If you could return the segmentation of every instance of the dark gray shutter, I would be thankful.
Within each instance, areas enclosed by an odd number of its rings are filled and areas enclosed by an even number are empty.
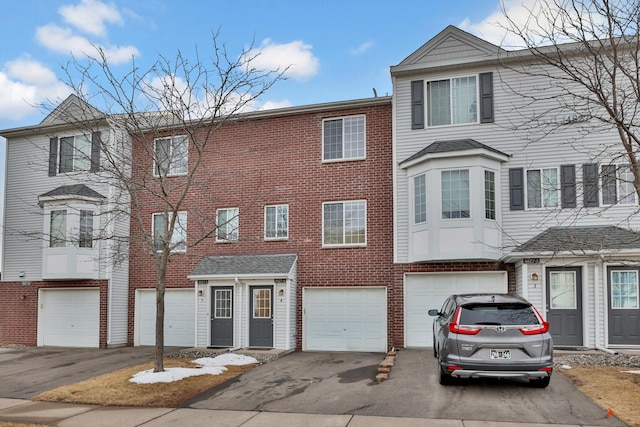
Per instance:
[[[583,191],[584,207],[595,207],[599,206],[598,175],[598,164],[582,164],[583,176]]]
[[[418,81],[411,81],[411,103],[412,129],[424,129],[424,83],[423,79]]]
[[[576,188],[575,165],[561,165],[561,208],[576,208]]]
[[[523,168],[510,168],[509,171],[510,202],[510,210],[524,210],[524,175]]]
[[[494,123],[494,113],[493,90],[493,75],[492,71],[487,73],[482,73],[479,75],[480,89],[480,123]]]
[[[49,176],[55,176],[57,173],[57,169],[58,147],[58,138],[53,136],[50,140],[49,162],[48,173]]]
[[[93,132],[92,136],[91,159],[90,172],[98,172],[100,163],[101,139],[101,132]]]

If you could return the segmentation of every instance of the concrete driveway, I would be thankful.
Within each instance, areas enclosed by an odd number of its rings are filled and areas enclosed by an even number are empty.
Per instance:
[[[6,348],[0,348],[0,398],[10,398],[27,399],[48,390],[64,385],[84,380],[125,367],[147,362],[153,359],[155,352],[155,347],[128,347],[105,349],[44,347],[27,347],[18,349]],[[164,354],[169,354],[178,348],[166,348]]]
[[[382,416],[558,424],[624,426],[622,422],[614,418],[606,419],[606,412],[578,391],[559,374],[555,374],[548,389],[530,388],[527,383],[512,381],[468,381],[458,385],[445,387],[438,384],[436,363],[431,350],[414,350],[406,349],[399,352],[389,381],[377,384],[373,380],[383,355],[367,353],[293,353],[249,371],[236,379],[201,395],[183,406],[192,408],[328,414],[370,415]]]

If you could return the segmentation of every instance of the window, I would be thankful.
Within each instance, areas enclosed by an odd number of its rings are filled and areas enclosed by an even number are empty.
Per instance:
[[[478,121],[477,107],[477,89],[476,76],[469,76],[444,80],[427,82],[427,92],[428,126],[437,126],[454,124],[475,123]]]
[[[528,208],[555,207],[559,206],[559,199],[558,170],[555,168],[537,169],[527,171],[527,204]]]
[[[155,140],[155,159],[154,174],[157,176],[167,176],[185,174],[187,173],[188,157],[188,138],[184,135],[175,137],[159,139]]]
[[[465,218],[470,218],[469,179],[469,170],[454,170],[452,171],[442,171],[441,176],[441,185],[442,219]]]
[[[365,115],[337,119],[323,120],[323,160],[328,161],[334,160],[355,159],[361,159],[365,158]]]
[[[611,272],[611,307],[614,309],[636,309],[640,308],[639,301],[639,291],[638,272],[634,270],[625,271],[623,270]]]
[[[64,137],[60,138],[59,161],[59,173],[66,173],[82,171],[90,171],[92,159],[91,161],[92,146],[91,137],[88,135],[79,135],[77,136]]]
[[[496,220],[496,209],[495,186],[495,173],[491,171],[486,171],[485,169],[484,174],[485,200],[485,219]]]
[[[265,206],[265,239],[288,239],[288,205]]]
[[[426,222],[427,218],[427,208],[426,179],[425,174],[414,177],[414,222],[417,224],[421,223]]]
[[[336,245],[362,245],[366,244],[366,201],[362,200],[361,201],[339,202],[323,203],[323,245],[329,246]]]
[[[169,242],[167,242],[172,252],[186,252],[187,222],[187,212],[179,212],[174,226],[173,231]],[[165,224],[165,215],[161,213],[157,214],[153,214],[153,226],[154,246],[156,250],[162,250],[165,239],[165,229],[168,224]],[[173,215],[169,212],[169,219],[170,221]]]
[[[82,248],[93,248],[93,212],[86,210],[81,210],[80,213],[79,238],[78,246]]]
[[[634,184],[634,178],[633,173],[629,165],[603,165],[601,169],[602,189],[602,200],[604,205],[621,204],[636,204],[636,194]]]
[[[51,211],[50,218],[50,226],[49,247],[66,247],[67,223],[67,210],[55,210]]]
[[[217,319],[232,319],[232,289],[215,289],[215,299],[214,297],[215,304],[214,317]]]
[[[238,234],[238,225],[239,223],[238,208],[226,208],[224,209],[218,209],[216,217],[217,217],[216,241],[222,242],[231,241],[237,241],[239,237]]]

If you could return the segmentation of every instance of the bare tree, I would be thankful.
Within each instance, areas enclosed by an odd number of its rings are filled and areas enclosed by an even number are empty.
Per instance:
[[[600,147],[601,153],[613,161],[629,164],[635,191],[640,198],[640,170],[638,166],[638,152],[640,148],[640,3],[636,0],[537,0],[528,10],[528,19],[523,23],[516,17],[509,16],[503,3],[502,8],[507,24],[503,27],[523,43],[526,51],[503,51],[504,64],[510,69],[545,82],[527,93],[512,85],[510,89],[525,101],[527,108],[521,108],[523,121],[518,124],[519,129],[528,130],[532,138],[540,138],[569,126],[573,129],[579,129],[578,135],[572,142],[577,150],[585,150],[580,145],[580,138],[588,134],[610,132],[616,134],[619,143]],[[535,110],[536,103],[544,103],[555,107]],[[519,58],[528,58],[519,65]]]
[[[148,68],[140,69],[134,58],[126,73],[120,73],[109,65],[109,59],[104,51],[97,49],[97,55],[74,59],[64,67],[65,81],[78,97],[90,105],[100,105],[103,113],[88,108],[79,116],[77,111],[66,119],[76,127],[95,133],[98,126],[108,123],[109,135],[100,135],[100,166],[93,180],[109,180],[116,193],[110,197],[117,202],[109,206],[107,216],[114,221],[124,218],[131,221],[132,228],[140,240],[124,242],[127,236],[116,236],[103,232],[100,238],[124,240],[109,256],[115,261],[132,251],[142,251],[152,257],[155,268],[156,295],[155,372],[164,371],[164,301],[168,264],[177,251],[183,251],[215,235],[218,225],[214,218],[190,218],[188,239],[184,215],[189,194],[202,183],[205,155],[215,150],[211,143],[213,134],[224,126],[238,120],[244,112],[251,109],[258,98],[284,77],[285,70],[263,70],[252,67],[257,54],[250,45],[237,55],[231,55],[219,41],[219,32],[213,34],[211,56],[205,60],[198,52],[193,60],[178,52],[175,57],[161,57]],[[156,212],[152,225],[146,213],[150,207]],[[149,160],[143,164],[134,163],[141,160]]]

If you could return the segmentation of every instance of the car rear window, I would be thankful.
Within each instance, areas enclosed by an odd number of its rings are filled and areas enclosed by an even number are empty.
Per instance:
[[[535,325],[539,324],[539,320],[531,306],[524,304],[478,304],[474,305],[468,305],[462,306],[459,323],[463,325]]]

